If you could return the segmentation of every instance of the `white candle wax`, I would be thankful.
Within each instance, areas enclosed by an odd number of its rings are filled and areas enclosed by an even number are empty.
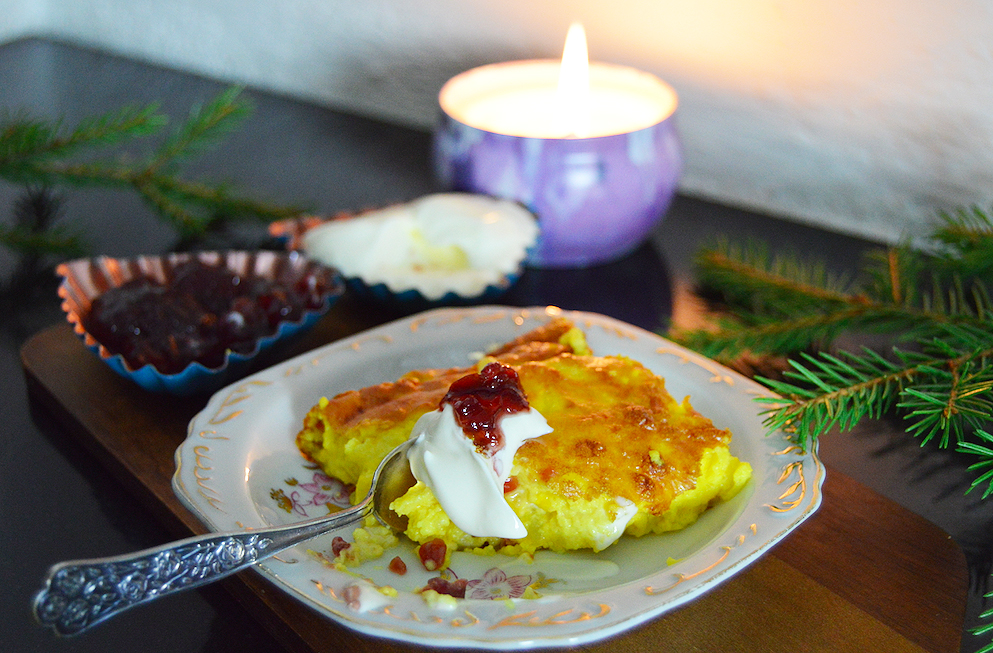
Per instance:
[[[557,96],[558,75],[561,65],[557,60],[532,60],[495,64],[474,69],[453,78],[444,86],[439,97],[441,107],[449,116],[469,126],[496,133],[520,137],[547,138],[596,137],[627,133],[649,127],[666,119],[675,111],[677,102],[676,91],[655,76],[632,68],[599,63],[590,63],[589,130],[586,134],[570,134],[569,125]]]

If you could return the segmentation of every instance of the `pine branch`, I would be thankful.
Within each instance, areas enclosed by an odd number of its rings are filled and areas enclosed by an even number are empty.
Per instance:
[[[713,328],[693,331],[671,331],[669,337],[712,358],[728,364],[746,353],[764,356],[794,355],[804,351],[830,348],[832,342],[843,332],[860,331],[897,335],[908,340],[929,338],[952,324],[983,324],[993,313],[993,304],[983,283],[973,282],[967,291],[960,280],[947,290],[935,285],[927,292],[907,274],[911,259],[899,251],[890,250],[886,256],[878,257],[884,266],[871,269],[867,275],[875,280],[870,287],[845,291],[841,279],[828,277],[821,267],[782,258],[770,264],[761,249],[744,249],[703,252],[697,259],[698,278],[705,292],[717,293],[731,309],[731,314],[715,317]]]
[[[942,243],[953,250],[949,255],[961,258],[962,253],[978,249],[984,249],[989,246],[991,236],[993,236],[993,219],[977,206],[966,208],[960,208],[952,212],[941,212],[939,216],[942,223],[933,231],[932,239],[937,242]]]
[[[952,440],[960,444],[968,433],[989,421],[993,404],[993,372],[988,364],[993,354],[993,330],[970,326],[946,325],[938,338],[918,343],[921,352],[909,352],[894,348],[895,363],[866,348],[861,357],[844,351],[838,357],[822,351],[818,356],[802,353],[801,361],[789,360],[792,369],[784,372],[784,381],[765,378],[758,379],[782,396],[782,400],[766,398],[761,401],[774,406],[766,414],[765,424],[771,430],[782,428],[794,433],[803,447],[836,426],[848,431],[865,417],[879,417],[895,408],[903,410],[909,423],[907,432],[925,443],[939,435],[939,446],[947,447]]]
[[[977,474],[968,491],[984,486],[983,499],[993,496],[993,364],[993,303],[988,285],[993,279],[993,217],[975,207],[943,215],[930,240],[915,248],[907,244],[870,253],[860,288],[849,287],[806,262],[775,261],[761,247],[731,248],[726,243],[718,250],[703,252],[697,259],[700,285],[725,301],[727,314],[715,321],[715,328],[686,333],[671,333],[672,337],[705,354],[723,359],[767,352],[792,354],[781,380],[755,376],[782,396],[757,399],[768,407],[763,413],[766,428],[787,430],[803,448],[833,428],[848,431],[865,418],[877,418],[892,412],[903,412],[909,435],[945,448],[956,442],[958,451],[978,459],[968,469]],[[878,332],[912,344],[912,350],[894,348],[888,358],[868,348],[858,354],[828,351],[838,336],[847,331]],[[971,631],[978,636],[993,632],[992,608],[979,616],[989,622]],[[993,653],[993,641],[979,652]]]
[[[64,226],[56,224],[60,215],[62,199],[45,188],[29,188],[27,192],[16,200],[14,208],[14,225],[0,225],[0,243],[12,249],[24,252],[35,259],[52,254],[67,256],[78,255],[85,251],[82,236]]]
[[[6,120],[0,135],[0,176],[21,183],[29,181],[33,160],[48,160],[71,155],[80,150],[89,147],[103,147],[117,144],[129,139],[153,134],[166,124],[167,118],[157,113],[157,104],[144,107],[127,107],[119,111],[83,121],[70,133],[62,135],[61,123],[49,124],[28,119]]]
[[[790,360],[791,369],[785,372],[783,381],[762,377],[756,378],[778,394],[777,398],[761,397],[756,400],[772,407],[763,413],[765,425],[769,431],[781,429],[792,434],[800,446],[805,448],[819,437],[836,426],[843,430],[850,430],[865,417],[879,417],[892,408],[897,394],[918,373],[915,365],[899,365],[884,358],[872,350],[865,349],[862,355],[844,352],[837,356],[822,352],[818,357],[804,352],[801,356],[802,361]]]
[[[210,186],[202,183],[185,181],[167,176],[155,176],[150,180],[162,191],[191,205],[199,205],[205,209],[209,209],[222,216],[244,215],[266,222],[298,216],[306,210],[297,206],[286,206],[254,200],[233,194],[226,185]]]
[[[157,133],[167,121],[155,104],[144,107],[132,107],[84,121],[67,134],[59,123],[50,124],[26,119],[10,120],[0,127],[0,178],[17,183],[40,186],[105,187],[132,190],[142,196],[153,210],[176,229],[183,239],[196,238],[222,221],[237,217],[269,221],[296,216],[304,211],[302,207],[276,205],[237,195],[229,187],[185,180],[174,172],[181,162],[215,144],[238,126],[251,110],[248,103],[239,99],[240,89],[232,87],[207,104],[192,108],[189,117],[147,157],[91,157],[81,161],[75,155]],[[9,230],[1,242],[17,252],[40,246],[40,242],[29,241],[24,234]]]
[[[168,118],[158,112],[159,105],[156,103],[141,107],[133,106],[123,108],[117,112],[83,120],[65,140],[55,139],[48,154],[66,156],[81,148],[91,146],[108,146],[118,144],[134,138],[148,136],[156,133],[168,123]]]
[[[8,279],[0,283],[0,310],[7,314],[24,306],[24,299],[37,293],[41,276],[48,278],[46,260],[51,256],[68,257],[81,255],[85,249],[84,241],[80,235],[60,224],[62,198],[49,189],[32,187],[16,200],[14,206],[14,224],[10,226],[0,225],[0,244],[21,253]]]
[[[869,281],[859,288],[826,274],[821,266],[784,257],[772,258],[761,246],[732,247],[724,243],[721,250],[703,252],[697,259],[699,280],[725,300],[730,314],[715,321],[718,328],[671,335],[676,339],[704,354],[727,363],[744,354],[793,356],[779,381],[766,377],[759,379],[783,397],[765,402],[772,407],[765,414],[767,427],[788,429],[805,445],[836,426],[847,431],[865,417],[876,417],[899,409],[908,421],[908,433],[926,442],[936,438],[941,446],[964,441],[967,433],[986,424],[993,406],[993,372],[987,362],[993,351],[993,301],[983,280],[954,275],[943,285],[933,275],[929,284],[920,282],[933,256],[905,247],[877,251],[863,275]],[[893,348],[891,359],[866,349],[860,354],[828,352],[839,334],[855,331],[884,333],[912,344],[912,351]],[[979,235],[993,241],[993,222],[977,217]],[[983,238],[959,236],[974,246]]]
[[[266,222],[294,217],[305,211],[301,207],[283,206],[252,200],[234,195],[224,186],[209,186],[205,184],[185,181],[164,175],[150,174],[145,170],[128,177],[128,182],[154,207],[163,215],[167,217],[183,238],[195,237],[208,231],[215,222],[233,216],[244,216]]]
[[[993,632],[993,607],[984,611],[979,615],[979,619],[988,622],[971,630],[972,634],[979,636]],[[976,653],[993,653],[993,636],[990,642],[982,648]],[[993,599],[993,590],[983,595],[987,599]]]
[[[222,92],[219,96],[205,106],[195,106],[191,111],[188,120],[159,147],[154,157],[145,168],[147,172],[152,173],[168,165],[173,165],[179,160],[193,155],[215,144],[232,131],[252,112],[248,103],[236,101],[242,89],[235,87]]]
[[[977,429],[975,433],[976,437],[992,446],[987,446],[971,441],[964,441],[959,444],[957,450],[962,453],[971,454],[981,459],[970,466],[969,471],[984,472],[974,480],[969,490],[973,490],[986,482],[987,486],[981,498],[986,499],[993,493],[993,435],[982,429]]]
[[[54,227],[44,232],[38,232],[34,230],[18,226],[9,227],[0,225],[0,243],[13,250],[25,252],[33,252],[38,255],[50,255],[68,256],[81,255],[86,250],[79,235],[63,227]]]
[[[844,279],[828,273],[823,265],[789,256],[773,256],[763,244],[751,241],[740,245],[723,240],[713,249],[700,252],[695,260],[698,281],[702,287],[718,289],[727,302],[740,306],[747,306],[751,313],[775,316],[789,315],[782,309],[802,307],[808,310],[826,311],[833,307],[846,306],[862,300],[846,292],[848,284]]]
[[[790,355],[813,349],[826,349],[843,332],[857,330],[888,333],[902,331],[920,331],[922,336],[930,333],[949,318],[947,314],[913,310],[878,304],[869,304],[859,301],[829,312],[817,311],[803,315],[798,308],[791,318],[774,319],[766,317],[759,318],[752,314],[743,319],[738,313],[732,317],[723,316],[716,319],[717,330],[677,331],[670,334],[671,338],[709,357],[722,361],[730,361],[748,351],[765,355]]]
[[[990,400],[990,392],[993,387],[993,379],[986,368],[977,373],[970,370],[971,365],[967,363],[962,371],[929,367],[921,370],[929,382],[921,381],[914,387],[904,388],[902,400],[896,406],[907,411],[906,419],[913,422],[906,431],[913,436],[922,438],[922,443],[927,443],[936,435],[940,435],[939,446],[945,449],[953,439],[957,444],[963,441],[967,432],[976,429],[988,421],[993,404]]]

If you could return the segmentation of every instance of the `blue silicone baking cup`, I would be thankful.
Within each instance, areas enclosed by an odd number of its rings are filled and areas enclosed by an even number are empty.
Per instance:
[[[58,290],[67,319],[86,347],[118,374],[148,391],[187,396],[214,392],[251,372],[260,355],[292,340],[309,330],[322,318],[345,291],[345,282],[337,271],[307,258],[300,253],[231,251],[166,254],[162,256],[142,256],[125,259],[102,257],[76,260],[60,264],[56,271],[63,278]],[[279,272],[281,279],[302,277],[309,274],[330,272],[332,281],[318,308],[305,311],[298,320],[279,322],[274,333],[256,341],[254,348],[248,354],[228,350],[220,367],[208,367],[194,360],[178,373],[164,374],[150,364],[133,370],[122,356],[111,352],[86,331],[81,321],[95,298],[110,288],[118,286],[139,275],[148,275],[161,281],[167,278],[170,270],[194,257],[212,265],[222,264],[229,269],[243,275],[251,273],[260,276]]]

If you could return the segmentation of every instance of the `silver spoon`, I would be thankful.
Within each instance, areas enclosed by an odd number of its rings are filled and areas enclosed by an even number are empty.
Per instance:
[[[388,508],[392,501],[405,493],[414,483],[406,453],[412,441],[408,441],[393,450],[379,465],[372,480],[372,487],[364,499],[353,507],[334,514],[289,525],[192,537],[150,549],[114,557],[63,562],[50,568],[42,589],[34,598],[32,608],[37,621],[64,636],[77,634],[127,609],[173,593],[202,586],[237,572],[293,546],[329,532],[356,523],[372,512],[382,523],[400,532],[406,530],[406,520]]]

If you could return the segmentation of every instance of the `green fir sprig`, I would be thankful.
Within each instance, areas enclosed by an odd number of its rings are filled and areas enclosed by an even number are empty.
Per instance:
[[[136,191],[159,216],[175,228],[182,239],[188,240],[201,235],[232,219],[243,218],[270,221],[299,215],[303,209],[264,202],[234,193],[226,184],[213,185],[184,178],[181,173],[182,164],[218,142],[239,126],[252,110],[248,102],[240,98],[240,88],[230,88],[203,105],[193,107],[187,119],[144,154],[124,151],[124,146],[145,138],[159,135],[169,121],[156,104],[126,108],[82,121],[73,128],[66,128],[60,121],[48,122],[21,116],[9,116],[0,120],[0,178],[29,187],[110,187]],[[17,251],[32,251],[33,243],[18,239],[13,227],[0,226],[0,242]]]
[[[993,494],[993,447],[985,445],[993,445],[993,435],[983,429],[977,429],[975,436],[980,441],[963,441],[959,446],[959,451],[976,455],[980,459],[969,467],[970,471],[982,472],[971,485],[970,490],[980,487],[984,482],[988,484],[982,496],[983,500]]]
[[[82,255],[86,248],[85,241],[81,235],[64,225],[58,224],[61,211],[61,198],[44,188],[30,187],[14,202],[13,213],[14,221],[12,225],[0,230],[0,243],[16,251],[33,252],[38,256],[54,254]]]
[[[936,438],[940,447],[964,443],[969,433],[989,423],[993,401],[993,371],[989,364],[993,351],[993,332],[976,333],[972,330],[948,327],[946,339],[936,339],[929,343],[918,343],[925,351],[908,351],[894,347],[889,358],[868,348],[857,354],[843,351],[836,354],[822,351],[815,354],[803,352],[789,362],[790,368],[783,373],[784,380],[756,377],[783,398],[763,398],[759,401],[770,406],[765,422],[767,428],[788,430],[803,447],[836,426],[842,431],[850,430],[864,418],[880,418],[898,408],[908,422],[907,432],[926,443]]]
[[[49,277],[46,261],[49,257],[83,256],[87,246],[82,235],[59,222],[63,198],[47,188],[30,187],[13,203],[13,225],[0,231],[0,245],[21,253],[20,259],[9,278],[0,283],[0,312],[7,314],[21,304],[20,300],[36,293],[43,284],[39,283],[42,277]]]
[[[722,242],[696,256],[698,282],[705,295],[720,300],[723,311],[712,329],[670,333],[673,338],[706,355],[730,364],[742,356],[787,357],[780,378],[756,377],[780,396],[761,400],[766,404],[765,423],[770,430],[785,429],[804,447],[832,429],[850,430],[864,418],[878,418],[897,411],[907,420],[907,432],[925,443],[934,440],[942,447],[959,446],[991,421],[993,394],[993,303],[982,264],[975,255],[993,242],[993,222],[979,210],[944,215],[931,240],[914,247],[906,245],[871,252],[858,280],[830,274],[823,265],[797,255],[771,254],[765,245]],[[834,342],[846,333],[882,333],[893,341],[889,350],[834,351]],[[958,255],[970,259],[958,269],[955,265]]]
[[[829,274],[824,267],[799,256],[771,255],[765,245],[722,243],[700,253],[696,260],[699,286],[704,295],[716,301],[720,312],[709,329],[669,332],[673,339],[728,364],[761,357],[786,361],[778,376],[755,376],[778,395],[757,398],[764,406],[764,424],[770,431],[785,430],[805,449],[833,428],[845,432],[864,419],[899,413],[906,422],[906,432],[924,444],[931,442],[976,458],[968,468],[977,474],[968,491],[982,489],[982,500],[993,495],[993,309],[990,290],[993,279],[993,219],[978,207],[944,214],[930,238],[919,243],[871,251],[858,281]],[[890,342],[886,347],[837,350],[838,337],[849,333],[882,335]],[[988,622],[973,630],[977,636],[993,632],[993,608],[979,615]],[[993,653],[993,640],[979,652]]]
[[[75,128],[66,133],[60,121],[50,122],[36,120],[23,116],[6,116],[0,126],[0,175],[11,181],[27,184],[36,182],[45,170],[39,166],[72,155],[85,148],[112,146],[132,138],[147,136],[160,130],[167,122],[166,116],[157,113],[157,104],[144,107],[126,107],[115,112],[84,120]]]

